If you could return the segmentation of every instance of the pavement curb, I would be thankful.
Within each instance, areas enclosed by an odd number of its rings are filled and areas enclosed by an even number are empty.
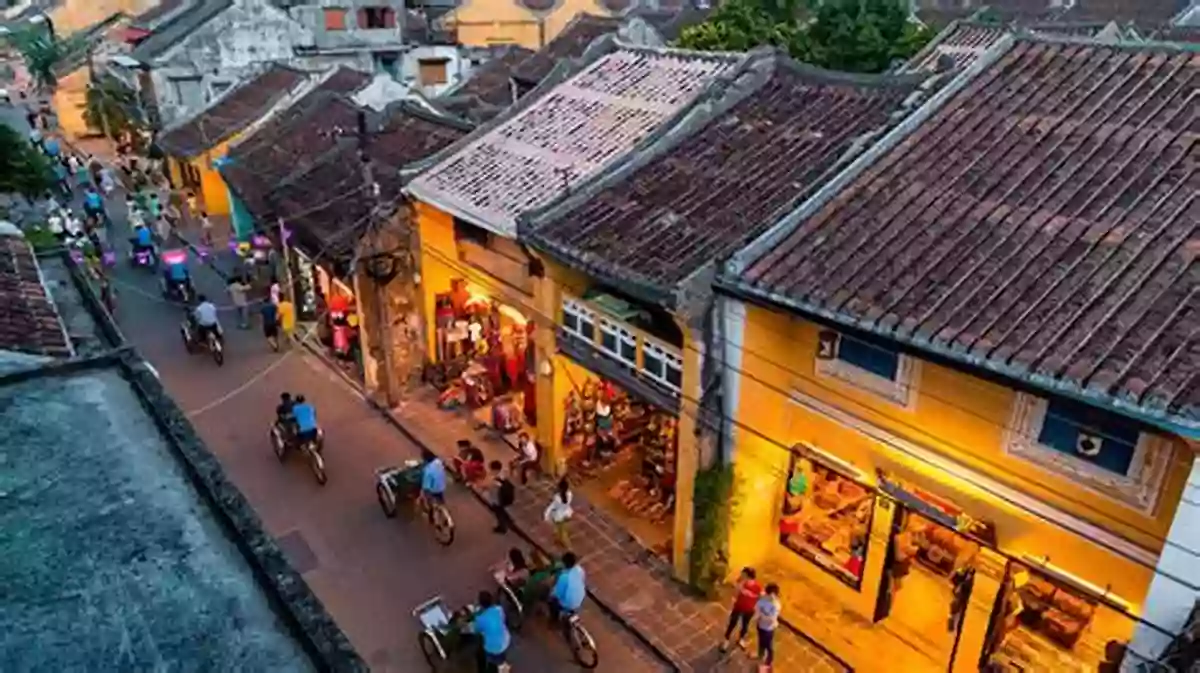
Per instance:
[[[379,404],[368,396],[360,384],[347,375],[329,360],[328,356],[308,341],[294,340],[319,358],[325,366],[333,371],[362,395],[367,405],[414,444],[437,455],[442,454],[411,431],[388,409]],[[690,666],[682,664],[669,654],[650,637],[634,626],[605,600],[597,596],[592,590],[588,589],[588,596],[603,612],[636,638],[674,671],[680,673],[691,670]],[[514,521],[511,529],[522,539],[540,552],[553,557],[553,552],[537,542]],[[491,506],[483,494],[473,487],[465,486],[479,503],[490,509]],[[505,437],[504,441],[511,444]]]

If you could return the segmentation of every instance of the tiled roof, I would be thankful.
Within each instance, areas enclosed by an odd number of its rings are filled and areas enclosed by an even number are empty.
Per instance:
[[[1083,393],[1102,403],[1200,428],[1200,198],[1200,135],[1197,130],[1196,92],[1200,82],[1200,53],[1161,45],[1128,46],[1021,39],[831,199],[789,231],[756,242],[744,255],[745,272],[731,283],[744,292],[881,335],[968,365],[981,366],[1052,389]]]
[[[171,14],[167,20],[154,28],[152,34],[139,43],[130,55],[133,59],[148,64],[172,47],[189,36],[206,23],[234,5],[233,0],[193,0],[192,4],[181,11]]]
[[[601,17],[580,12],[553,39],[513,70],[512,77],[522,83],[530,86],[535,85],[544,78],[563,60],[580,57],[591,43],[601,36],[616,32],[621,24],[621,19],[613,17]]]
[[[134,25],[142,28],[153,29],[155,25],[172,14],[176,11],[181,9],[188,4],[189,0],[160,0],[155,6],[140,14],[134,16]]]
[[[513,46],[473,69],[466,80],[450,90],[437,101],[439,105],[462,117],[476,121],[483,121],[514,102],[511,79],[513,70],[534,53],[530,50]]]
[[[1152,39],[1159,41],[1193,44],[1200,44],[1200,26],[1170,26],[1157,31],[1152,35]]]
[[[809,197],[839,168],[870,144],[866,141],[900,119],[903,105],[921,83],[923,77],[875,78],[843,76],[771,57],[766,64],[774,70],[740,101],[699,123],[695,132],[640,166],[612,181],[602,178],[560,208],[546,213],[545,221],[533,221],[529,238],[534,245],[574,264],[649,290],[643,297],[669,303],[670,290],[706,265],[722,260],[758,236],[780,216]]]
[[[946,69],[944,66],[960,69],[968,67],[985,52],[1001,40],[1009,31],[1004,26],[968,21],[955,21],[949,25],[930,43],[901,68],[901,72],[938,72]]]
[[[344,142],[310,169],[293,175],[272,192],[270,199],[277,211],[283,214],[296,242],[313,254],[323,254],[335,259],[346,259],[358,239],[345,233],[350,229],[365,226],[374,201],[364,191],[353,191],[354,184],[361,184],[362,166],[356,143]],[[463,137],[468,131],[468,125],[434,116],[405,103],[390,106],[369,124],[374,128],[368,152],[375,164],[374,177],[380,186],[382,200],[390,202],[399,198],[401,185],[400,168],[436,153]],[[299,213],[300,217],[287,217],[287,213]]]
[[[635,147],[675,115],[687,108],[714,79],[734,70],[743,57],[659,49],[622,48],[599,59],[490,130],[478,136],[411,182],[409,189],[412,195],[508,236],[515,236],[517,216],[543,205],[590,178]]]
[[[167,153],[182,157],[193,157],[228,139],[260,119],[297,87],[308,79],[309,74],[273,63],[268,69],[256,77],[241,84],[199,114],[163,134],[157,143]]]
[[[41,355],[62,357],[71,355],[71,348],[56,307],[43,283],[35,256],[29,244],[23,237],[0,233],[0,349]]]
[[[357,126],[358,107],[344,97],[369,83],[369,75],[347,68],[340,68],[315,89],[288,108],[272,118],[245,141],[233,146],[220,170],[226,183],[256,219],[265,220],[271,211],[267,196],[282,180],[316,161],[335,144],[341,128],[342,135],[353,134]]]
[[[1188,7],[1189,0],[1075,0],[1071,4],[1054,0],[932,0],[916,0],[916,13],[924,21],[942,26],[951,20],[966,18],[982,11],[1000,21],[1023,23],[1051,22],[1060,24],[1085,23],[1102,25],[1114,21],[1118,23],[1134,23],[1147,27],[1163,26]]]
[[[1182,12],[1189,6],[1189,0],[1078,0],[1061,15],[1065,21],[1115,21],[1121,23],[1133,23],[1147,27],[1167,25],[1173,17]]]

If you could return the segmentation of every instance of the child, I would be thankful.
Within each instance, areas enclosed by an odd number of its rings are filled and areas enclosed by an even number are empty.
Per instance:
[[[765,592],[758,600],[755,607],[755,612],[757,619],[758,651],[758,657],[761,661],[760,671],[771,669],[774,657],[774,636],[778,625],[781,609],[781,603],[779,597],[780,590],[777,584],[772,583],[767,585]]]

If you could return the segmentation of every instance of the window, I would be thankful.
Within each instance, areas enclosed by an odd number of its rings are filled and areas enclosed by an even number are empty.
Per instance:
[[[637,367],[636,346],[636,339],[631,331],[610,320],[602,318],[600,322],[600,331],[601,337],[600,346],[602,350],[623,363],[633,367]]]
[[[461,219],[455,218],[453,222],[456,242],[467,241],[483,247],[488,247],[491,236],[488,231],[471,223]]]
[[[562,326],[565,331],[586,340],[589,344],[594,343],[596,329],[595,331],[596,313],[579,302],[574,300],[565,300],[563,304],[563,313]]]
[[[346,24],[346,9],[342,8],[325,8],[323,11],[324,25],[326,31],[345,31],[347,27]]]
[[[382,52],[374,56],[376,72],[388,74],[394,79],[398,76],[399,55],[395,52]]]
[[[1171,444],[1149,433],[1143,433],[1135,423],[1110,412],[1065,399],[1048,400],[1028,394],[1018,394],[1006,442],[1006,452],[1101,494],[1149,513],[1153,511],[1171,458]]]
[[[447,71],[448,59],[423,59],[419,61],[419,81],[421,86],[428,86],[444,84],[448,81]]]
[[[888,346],[869,342],[830,330],[824,330],[819,335],[816,370],[818,374],[837,379],[854,386],[871,392],[907,408],[912,408],[915,403],[915,396],[911,383],[914,379],[916,361]]]
[[[824,570],[857,591],[861,588],[876,494],[840,469],[841,460],[825,460],[823,452],[798,446],[792,453],[779,524],[779,539],[781,544]]]
[[[681,357],[657,344],[646,341],[643,346],[642,371],[656,381],[675,391],[681,391],[683,362]]]
[[[365,7],[358,10],[358,28],[365,29],[383,29],[394,28],[396,25],[396,16],[394,10],[389,7]]]

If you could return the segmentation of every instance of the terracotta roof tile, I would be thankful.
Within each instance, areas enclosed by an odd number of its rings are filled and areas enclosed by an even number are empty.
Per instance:
[[[958,69],[967,68],[990,48],[999,42],[1009,31],[1005,26],[967,21],[956,21],[945,28],[939,36],[901,68],[901,72],[940,72],[945,64]]]
[[[298,244],[312,253],[322,253],[334,258],[347,258],[358,238],[343,234],[350,228],[366,224],[365,216],[371,211],[373,200],[364,191],[352,192],[354,184],[361,184],[362,166],[356,143],[344,142],[308,170],[295,174],[271,193],[270,199],[278,211],[284,213],[303,213],[300,217],[287,218],[287,224]],[[369,153],[376,165],[374,175],[385,201],[395,201],[400,195],[401,181],[399,172],[402,167],[430,156],[466,135],[468,127],[412,108],[407,103],[388,107],[380,120],[374,120]]]
[[[61,357],[70,356],[72,351],[56,307],[43,283],[35,255],[26,240],[19,236],[0,234],[0,349],[41,355]]]
[[[184,157],[193,157],[230,138],[264,116],[278,103],[309,77],[306,73],[273,63],[266,71],[240,85],[194,117],[166,132],[158,140],[160,147],[169,154]]]
[[[780,60],[772,64],[774,72],[742,100],[702,125],[690,136],[612,184],[596,184],[591,195],[565,213],[548,214],[549,221],[533,223],[532,243],[601,273],[666,292],[709,263],[720,261],[758,236],[783,213],[799,204],[823,185],[830,173],[850,160],[865,140],[896,122],[900,109],[923,78],[852,78]]]
[[[564,187],[581,184],[633,148],[667,121],[691,104],[714,79],[735,69],[742,57],[681,51],[628,48],[612,52],[549,91],[511,117],[464,146],[411,182],[410,190],[417,198],[439,204],[508,236],[515,236],[517,216],[543,205],[561,194]]]
[[[449,91],[443,96],[442,100],[458,99],[470,97],[474,99],[477,105],[503,108],[513,104],[511,79],[515,68],[534,54],[531,50],[519,47],[512,47],[473,69],[463,83]]]
[[[1200,81],[1200,53],[1163,45],[1117,46],[1022,39],[830,201],[749,264],[739,283],[743,289],[969,364],[979,364],[1053,388],[1066,388],[1200,427],[1200,131],[1195,103]]]
[[[513,78],[528,86],[536,85],[563,60],[580,57],[591,43],[601,36],[616,32],[621,24],[622,19],[614,17],[604,17],[581,13],[573,18],[552,40],[520,64],[513,72]]]
[[[277,114],[245,141],[234,146],[229,153],[228,160],[220,169],[226,183],[256,219],[264,220],[270,217],[272,211],[267,196],[284,179],[316,161],[335,144],[341,128],[343,135],[355,133],[359,108],[343,96],[369,84],[369,75],[342,67],[320,85],[287,109]]]

